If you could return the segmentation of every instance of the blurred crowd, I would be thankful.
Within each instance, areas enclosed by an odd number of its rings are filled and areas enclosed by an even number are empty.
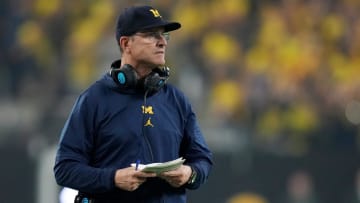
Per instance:
[[[298,0],[282,1],[244,1],[230,0],[228,1],[183,1],[174,8],[173,17],[184,23],[184,28],[177,38],[175,47],[183,46],[183,50],[188,50],[189,54],[182,63],[175,66],[182,71],[187,68],[193,69],[188,77],[179,77],[188,85],[185,89],[199,89],[191,95],[198,96],[199,106],[204,107],[199,111],[205,113],[204,118],[211,119],[212,126],[220,127],[224,129],[234,128],[234,134],[248,136],[246,140],[257,148],[279,154],[300,156],[309,152],[315,143],[317,148],[332,149],[357,148],[356,140],[358,136],[360,96],[360,83],[356,76],[360,73],[360,18],[359,14],[360,2],[348,0],[344,1],[317,0],[311,1]],[[193,86],[201,81],[202,88]]]
[[[316,151],[331,152],[348,150],[358,153],[360,146],[360,53],[360,0],[156,0],[84,0],[72,1],[50,0],[1,0],[0,8],[0,146],[10,144],[21,147],[26,146],[29,153],[35,155],[43,147],[56,144],[60,131],[77,95],[109,69],[112,61],[120,57],[115,38],[115,24],[117,15],[126,6],[145,3],[157,7],[164,18],[181,22],[183,28],[171,34],[168,45],[167,64],[172,69],[170,82],[174,83],[188,95],[200,120],[206,138],[215,152],[233,152],[255,150],[280,156],[301,157]],[[312,184],[306,174],[301,173],[294,178],[305,185]],[[263,199],[246,194],[245,199],[252,199],[256,202],[267,202]],[[236,202],[235,196],[230,202]]]

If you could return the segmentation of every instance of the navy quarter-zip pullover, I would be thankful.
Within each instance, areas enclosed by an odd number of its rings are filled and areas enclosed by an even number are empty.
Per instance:
[[[179,90],[170,84],[166,84],[162,89],[146,98],[143,91],[132,89],[120,90],[109,74],[105,74],[102,78],[93,84],[79,96],[62,130],[54,168],[55,177],[58,184],[64,186],[76,189],[85,194],[102,202],[162,202],[181,203],[186,202],[186,189],[196,189],[207,180],[212,166],[212,155],[204,139],[189,101]],[[136,190],[132,192],[122,190],[116,187],[114,183],[115,170],[128,167],[138,159],[144,164],[155,162],[166,162],[180,157],[186,158],[185,163],[193,168],[198,174],[194,184],[175,188],[160,178],[150,178]]]

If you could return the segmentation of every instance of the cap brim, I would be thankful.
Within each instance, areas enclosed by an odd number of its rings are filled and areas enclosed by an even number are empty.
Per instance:
[[[168,32],[176,30],[180,28],[181,28],[181,24],[177,22],[171,22],[165,25],[164,26],[165,32]]]
[[[147,26],[146,26],[139,30],[153,29],[151,28],[154,28],[163,27],[165,32],[168,32],[176,30],[180,28],[181,28],[181,24],[177,22],[162,22],[164,23],[155,24]]]

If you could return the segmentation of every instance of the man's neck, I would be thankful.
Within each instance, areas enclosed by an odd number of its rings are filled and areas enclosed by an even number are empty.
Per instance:
[[[136,72],[139,78],[143,78],[149,74],[150,74],[152,70],[155,67],[148,64],[147,64],[131,61],[122,59],[121,62],[121,68],[124,64],[128,64],[132,66]]]

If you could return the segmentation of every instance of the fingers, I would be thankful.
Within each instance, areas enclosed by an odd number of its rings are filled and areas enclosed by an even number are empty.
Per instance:
[[[130,168],[119,169],[116,171],[114,179],[115,183],[116,186],[121,189],[128,191],[133,191],[139,188],[141,184],[145,182],[149,177],[154,177],[157,175],[153,173],[146,173],[139,171],[135,171],[133,168],[129,167]]]
[[[167,180],[167,181],[171,186],[175,187],[179,187],[183,185],[181,181],[175,180]]]
[[[190,167],[186,165],[182,165],[182,166],[175,170],[173,170],[161,173],[159,176],[161,178],[167,181],[171,186],[175,187],[179,187],[183,185],[188,181],[189,177],[191,174],[191,169]]]
[[[184,184],[182,180],[179,176],[158,176],[167,182],[172,186],[175,187],[179,187],[183,185]]]
[[[187,165],[180,165],[182,166],[177,169],[179,170],[170,171],[163,175],[167,175],[167,178],[170,178],[171,185],[175,187],[179,187],[187,183],[191,175],[192,171],[191,167]]]
[[[141,185],[142,184],[148,179],[146,178],[155,177],[156,175],[156,173],[147,173],[139,171],[136,171],[133,175],[134,180],[133,178],[129,185],[128,191],[134,191],[138,189]]]
[[[129,187],[128,191],[134,191],[140,187],[142,183],[143,184],[147,179],[147,177],[152,177],[151,175],[149,176],[150,175],[145,175],[145,177],[137,175],[135,175],[133,176],[137,179],[134,182],[130,183],[129,182]]]
[[[138,171],[135,173],[135,177],[136,176],[139,178],[144,178],[155,177],[158,175],[155,173],[151,173]]]
[[[141,184],[145,182],[145,181],[143,182],[131,182],[123,184],[123,186],[121,187],[123,190],[130,191],[134,191],[138,189],[141,185]]]
[[[130,191],[134,191],[140,187],[140,185],[144,182],[136,182],[138,183],[134,183],[130,184],[128,189],[126,190]]]
[[[128,186],[129,186],[127,190],[130,191],[134,191],[140,187],[142,183],[143,184],[146,180],[146,178],[137,178],[137,180],[128,184]]]

